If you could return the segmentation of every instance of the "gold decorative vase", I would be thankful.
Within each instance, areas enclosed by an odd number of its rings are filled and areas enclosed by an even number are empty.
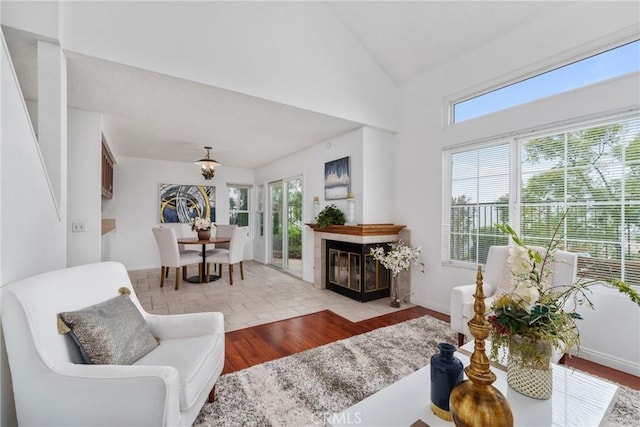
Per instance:
[[[509,386],[514,390],[526,396],[537,399],[544,400],[551,398],[553,388],[553,378],[551,366],[551,345],[543,341],[525,337],[518,335],[514,335],[509,338],[509,355],[507,365],[507,381]]]
[[[509,427],[513,426],[513,415],[509,403],[503,394],[492,385],[497,376],[491,371],[488,357],[485,350],[485,339],[489,336],[490,328],[488,321],[484,318],[485,308],[481,267],[478,267],[476,286],[474,309],[475,316],[468,323],[470,331],[475,339],[473,352],[470,358],[470,365],[464,369],[469,379],[461,382],[452,390],[449,404],[452,417],[456,426],[482,426]]]

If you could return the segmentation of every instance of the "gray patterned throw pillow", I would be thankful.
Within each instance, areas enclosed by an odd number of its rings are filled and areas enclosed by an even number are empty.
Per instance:
[[[76,311],[59,313],[58,316],[64,325],[62,326],[63,332],[69,332],[73,340],[78,346],[85,362],[89,364],[107,364],[130,365],[153,349],[158,345],[142,315],[127,295],[122,295],[101,303]]]

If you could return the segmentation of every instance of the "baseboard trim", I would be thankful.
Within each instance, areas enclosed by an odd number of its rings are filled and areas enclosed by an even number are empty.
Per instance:
[[[572,352],[572,354],[582,359],[602,365],[623,372],[640,377],[640,364],[613,356],[594,350],[583,347],[581,347],[579,353]]]
[[[424,300],[417,298],[411,297],[411,303],[421,306],[440,313],[448,315],[450,311],[449,306],[438,304],[434,304],[433,301]]]

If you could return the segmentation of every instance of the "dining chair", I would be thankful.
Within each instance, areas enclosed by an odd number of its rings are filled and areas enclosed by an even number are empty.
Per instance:
[[[197,234],[191,228],[191,224],[185,223],[174,222],[172,223],[161,223],[158,227],[165,227],[172,228],[175,233],[177,238],[193,237],[197,237]],[[178,244],[179,249],[180,253],[195,252],[199,253],[200,251],[197,249],[188,248],[185,244]]]
[[[231,239],[234,230],[238,228],[238,226],[234,224],[218,224],[215,228],[215,238],[226,238]],[[215,254],[228,253],[230,245],[230,241],[225,243],[216,243],[213,248],[206,250],[206,256],[209,257]],[[209,274],[210,267],[210,263],[207,263],[207,274]],[[217,270],[216,265],[218,264],[214,264],[214,269]]]
[[[231,238],[233,234],[234,230],[235,230],[239,227],[234,224],[216,224],[216,231],[215,238]],[[215,245],[215,249],[230,249],[230,243],[220,243]]]
[[[180,253],[178,246],[177,239],[174,229],[170,227],[154,227],[152,230],[159,249],[161,261],[161,279],[160,288],[164,285],[165,272],[170,268],[176,268],[175,281],[175,290],[179,289],[180,274],[179,273],[181,267],[184,280],[186,277],[186,266],[192,264],[196,264],[200,263],[202,258],[198,252],[192,251]]]
[[[190,224],[186,223],[174,222],[164,223],[159,224],[159,227],[166,227],[173,228],[177,238],[190,237],[196,237],[196,233],[191,228]],[[180,254],[193,253],[201,254],[200,250],[191,248],[186,245],[182,244],[178,244]],[[165,270],[165,278],[168,277],[169,270],[167,267]]]
[[[207,258],[209,262],[219,265],[219,274],[222,275],[222,264],[228,264],[230,285],[233,285],[233,268],[234,264],[239,264],[241,277],[241,280],[244,280],[243,266],[244,248],[246,241],[248,237],[245,229],[239,227],[235,227],[230,240],[228,252],[213,253],[210,257]]]

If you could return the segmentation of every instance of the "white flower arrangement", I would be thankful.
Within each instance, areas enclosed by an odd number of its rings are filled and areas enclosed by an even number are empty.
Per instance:
[[[393,278],[395,278],[402,270],[409,270],[412,263],[421,267],[421,272],[424,272],[424,264],[418,261],[418,257],[422,252],[422,248],[419,246],[415,248],[406,245],[402,240],[398,242],[390,243],[390,250],[385,252],[384,247],[380,246],[375,248],[371,248],[370,254],[386,268],[391,271]]]
[[[556,237],[557,229],[562,222],[561,220],[546,248],[531,247],[526,245],[509,224],[495,224],[496,228],[510,237],[515,244],[509,250],[508,263],[515,281],[513,290],[496,296],[493,302],[487,319],[491,326],[491,359],[498,360],[499,349],[510,345],[511,336],[518,335],[524,339],[518,348],[523,360],[527,363],[549,353],[540,352],[535,342],[542,341],[564,353],[579,345],[580,339],[576,321],[583,318],[576,310],[579,305],[584,304],[593,309],[593,305],[588,296],[589,287],[600,284],[615,289],[629,296],[632,301],[640,306],[640,296],[631,286],[615,278],[593,279],[579,278],[576,283],[559,286],[552,286],[550,278],[552,263],[560,242]]]
[[[192,220],[191,225],[191,227],[193,231],[209,230],[211,229],[213,225],[211,221],[207,218],[196,217]]]
[[[511,267],[513,274],[519,276],[528,275],[531,271],[533,267],[532,260],[526,247],[520,246],[509,246],[509,256],[507,261]]]

